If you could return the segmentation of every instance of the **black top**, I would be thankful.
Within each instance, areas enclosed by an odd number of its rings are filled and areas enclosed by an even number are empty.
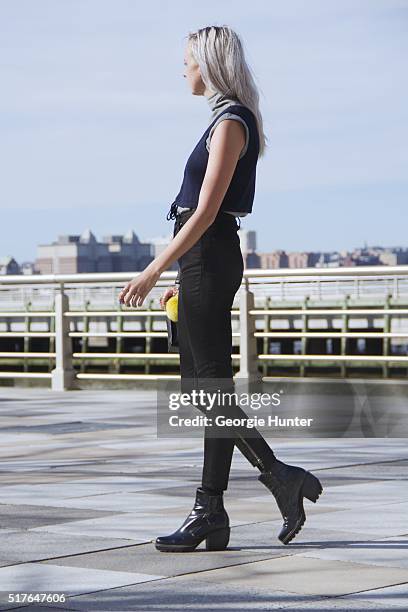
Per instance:
[[[233,113],[240,116],[245,122],[249,131],[249,140],[246,152],[238,161],[231,181],[220,207],[220,211],[251,212],[255,193],[256,169],[259,154],[259,135],[255,116],[250,109],[242,105],[230,105],[214,119],[207,128],[187,160],[182,183],[180,190],[170,208],[167,219],[175,219],[178,205],[193,208],[197,207],[201,188],[208,163],[209,153],[206,147],[206,140],[213,125],[224,113]]]

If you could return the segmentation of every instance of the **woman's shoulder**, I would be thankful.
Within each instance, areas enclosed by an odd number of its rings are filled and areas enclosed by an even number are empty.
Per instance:
[[[237,102],[228,106],[225,110],[227,111],[231,109],[234,109],[234,111],[241,112],[245,114],[249,114],[247,113],[253,114],[251,109],[246,105],[243,104],[239,102]]]
[[[236,103],[229,106],[222,111],[221,115],[228,113],[232,115],[237,115],[250,124],[254,122],[256,123],[256,118],[252,110],[247,106],[240,103]]]

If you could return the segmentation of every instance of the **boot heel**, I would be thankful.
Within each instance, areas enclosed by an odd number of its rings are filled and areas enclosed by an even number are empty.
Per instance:
[[[306,476],[302,486],[302,495],[310,500],[315,503],[320,495],[323,489],[321,484],[317,477],[310,473],[311,472],[306,472]]]
[[[206,550],[211,551],[222,550],[226,549],[229,541],[230,533],[230,527],[226,527],[215,531],[208,535],[206,539]]]

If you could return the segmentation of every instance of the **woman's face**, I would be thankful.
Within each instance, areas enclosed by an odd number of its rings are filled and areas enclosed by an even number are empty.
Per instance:
[[[204,83],[201,77],[199,66],[194,59],[191,53],[190,46],[188,42],[185,49],[184,58],[184,72],[183,76],[187,79],[193,95],[204,95],[206,88]]]

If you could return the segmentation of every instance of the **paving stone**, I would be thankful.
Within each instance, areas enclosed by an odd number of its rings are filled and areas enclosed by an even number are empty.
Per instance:
[[[180,521],[176,521],[174,517],[163,515],[152,515],[148,513],[124,513],[97,519],[93,519],[71,522],[59,525],[48,525],[31,529],[31,532],[43,532],[61,534],[83,535],[93,537],[103,537],[107,534],[112,538],[118,538],[122,539],[127,538],[135,542],[148,542],[153,540],[159,535],[172,532],[179,526]]]
[[[33,593],[38,592],[50,592],[50,584],[53,592],[60,592],[70,594],[82,593],[155,580],[162,577],[143,573],[131,572],[108,571],[64,566],[63,563],[57,564],[26,563],[19,565],[0,568],[0,590],[4,591]]]
[[[10,603],[2,605],[2,602],[6,602],[8,598],[8,594],[6,593],[3,595],[0,591],[0,611],[11,610],[21,611],[38,612],[46,612],[60,610],[72,611],[75,612],[73,608],[67,607],[66,608],[67,604],[64,605],[64,608],[60,607],[54,607],[54,605],[48,605],[45,603],[40,603],[37,605],[30,603],[29,605],[25,604],[21,605],[21,603]]]
[[[318,475],[323,487],[323,492],[316,503],[316,505],[323,506],[328,506],[332,508],[344,509],[363,508],[367,506],[373,507],[408,501],[408,482],[406,487],[402,487],[400,481],[391,480],[376,482],[371,482],[354,483],[346,485],[331,486],[331,482],[329,483],[325,482],[325,476]]]
[[[102,537],[80,536],[73,534],[57,534],[45,532],[36,533],[32,530],[3,530],[0,534],[1,539],[0,554],[0,565],[4,566],[16,563],[22,563],[72,555],[120,547],[138,543],[127,539],[118,539],[106,534]]]
[[[349,562],[390,567],[396,567],[408,569],[408,536],[400,536],[391,538],[364,542],[349,542],[343,545],[336,547],[317,549],[307,552],[299,553],[298,557],[311,557],[321,559],[345,561]]]
[[[138,571],[173,576],[184,573],[196,572],[213,567],[224,567],[237,564],[247,563],[260,559],[268,559],[301,553],[308,550],[312,551],[323,546],[338,546],[349,542],[365,544],[370,536],[363,538],[358,534],[347,534],[346,538],[342,532],[323,532],[312,528],[306,533],[303,542],[300,534],[290,545],[285,546],[277,538],[277,532],[273,532],[268,522],[259,524],[241,525],[232,528],[228,547],[226,551],[211,552],[205,551],[203,541],[192,553],[174,554],[164,553],[156,550],[153,543],[117,548],[64,558],[64,564],[101,569],[117,569],[123,571]],[[48,562],[53,564],[53,559]]]
[[[1,427],[5,434],[9,432],[26,433],[30,433],[43,432],[49,434],[74,433],[80,433],[84,431],[92,431],[112,429],[117,429],[121,427],[128,427],[127,424],[93,422],[73,421],[73,422],[45,424],[41,425],[18,425],[11,427]]]
[[[232,547],[225,551],[206,551],[203,541],[194,551],[187,553],[167,553],[156,550],[153,543],[124,547],[91,553],[65,557],[60,562],[73,567],[85,567],[89,569],[102,569],[112,571],[121,571],[174,576],[194,573],[213,569],[250,563],[254,561],[268,559],[293,554],[291,550],[275,544],[258,551],[256,546],[251,550]],[[52,564],[56,562],[52,559],[43,563]]]
[[[361,532],[354,533],[350,531],[346,532],[342,531],[320,529],[318,521],[315,523],[307,518],[305,523],[300,531],[292,541],[287,545],[282,544],[278,538],[282,522],[273,521],[254,524],[251,523],[234,527],[231,531],[229,547],[240,550],[245,549],[249,552],[255,551],[273,550],[277,549],[283,552],[288,551],[295,554],[300,552],[311,551],[342,546],[352,543],[357,545],[372,541],[372,535]]]
[[[287,556],[224,568],[200,572],[200,580],[207,580],[213,584],[218,583],[233,585],[242,585],[255,586],[259,588],[281,590],[307,595],[329,596],[350,594],[357,591],[367,590],[408,582],[408,570],[379,566],[307,558],[295,554]],[[184,575],[179,581],[188,580],[188,576]]]
[[[67,598],[67,605],[72,609],[83,612],[110,612],[118,610],[122,612],[135,610],[146,611],[169,610],[176,612],[183,610],[200,611],[205,612],[226,610],[230,612],[265,610],[290,610],[294,612],[301,610],[328,612],[334,610],[361,612],[368,610],[379,610],[400,609],[392,605],[388,607],[369,600],[354,601],[352,597],[323,597],[311,595],[301,595],[276,589],[271,585],[269,589],[255,587],[244,584],[238,586],[225,583],[213,583],[193,577],[188,580],[176,577],[109,590],[95,594],[87,594]]]
[[[61,483],[40,484],[36,485],[24,484],[14,485],[2,487],[2,502],[11,504],[15,503],[26,504],[39,502],[49,501],[51,505],[53,500],[73,499],[106,493],[111,493],[123,491],[132,491],[130,492],[153,490],[155,489],[155,481],[151,479],[147,479],[135,477],[113,477],[92,480],[90,479],[72,480]],[[159,486],[164,484],[168,487],[185,485],[181,481],[166,479],[156,479]]]
[[[408,534],[408,522],[406,518],[408,515],[408,502],[401,502],[403,503],[380,504],[373,506],[373,509],[367,510],[367,507],[328,513],[319,515],[319,528],[335,529],[346,532],[350,530],[357,532],[361,529],[366,533],[370,534],[377,539]]]
[[[408,608],[408,582],[383,588],[378,588],[360,593],[357,593],[352,596],[344,597],[347,606],[350,599],[359,604],[363,608],[371,604],[377,605],[380,609],[385,610],[398,608],[406,611]]]
[[[135,493],[123,492],[108,494],[93,495],[89,497],[63,498],[65,499],[47,501],[49,507],[61,508],[63,510],[76,509],[79,511],[84,511],[84,516],[90,519],[93,512],[100,511],[102,516],[102,511],[110,511],[118,513],[131,512],[153,512],[157,514],[166,513],[174,507],[179,508],[181,512],[192,506],[191,496],[185,499],[176,497],[155,495],[157,494],[152,490],[149,492],[143,492]],[[155,511],[161,507],[161,511]],[[87,510],[94,511],[86,513]]]
[[[393,460],[387,461],[363,464],[341,468],[341,476],[346,479],[351,478],[358,478],[362,480],[384,481],[389,480],[402,481],[400,480],[408,481],[408,461],[404,460],[400,460],[396,461]],[[340,470],[323,470],[319,473],[326,478],[330,478],[335,477]]]
[[[0,504],[0,528],[23,529],[27,529],[38,526],[63,523],[89,518],[90,512],[86,510],[62,508],[54,508],[50,506],[34,505],[10,505]],[[105,512],[94,509],[91,513],[94,517],[103,516],[110,514],[109,512]]]

